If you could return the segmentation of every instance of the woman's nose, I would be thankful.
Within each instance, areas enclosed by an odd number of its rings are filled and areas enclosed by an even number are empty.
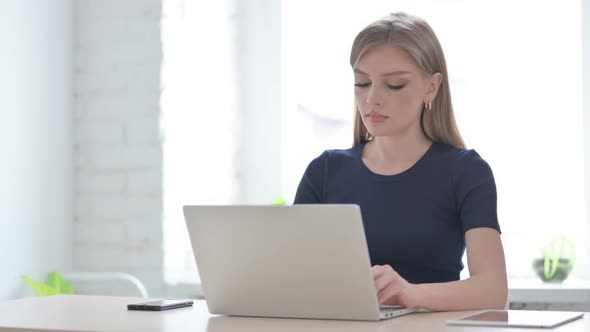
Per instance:
[[[382,93],[376,87],[372,86],[369,89],[367,96],[367,103],[371,105],[381,105],[383,101],[382,99],[383,97]]]

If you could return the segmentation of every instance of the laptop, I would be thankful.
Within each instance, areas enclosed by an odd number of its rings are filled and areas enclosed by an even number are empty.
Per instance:
[[[183,206],[184,214],[208,309],[211,314],[243,316],[322,319],[367,320],[374,321],[416,312],[419,308],[405,308],[398,306],[379,306],[375,289],[359,205],[321,205],[268,206]]]

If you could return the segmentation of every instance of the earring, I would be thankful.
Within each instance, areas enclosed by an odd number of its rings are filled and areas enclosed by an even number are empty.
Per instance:
[[[368,141],[372,139],[372,135],[367,131],[365,136],[365,140]]]
[[[430,111],[432,108],[432,101],[427,101],[429,102],[424,102],[424,106],[427,111]]]

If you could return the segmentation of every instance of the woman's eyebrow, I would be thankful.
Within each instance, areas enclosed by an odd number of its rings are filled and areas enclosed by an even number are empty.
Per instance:
[[[397,71],[393,71],[382,74],[380,75],[383,76],[391,76],[402,75],[411,74],[411,72],[410,71],[398,70]],[[356,68],[352,69],[355,73],[363,75],[368,76],[368,74]]]

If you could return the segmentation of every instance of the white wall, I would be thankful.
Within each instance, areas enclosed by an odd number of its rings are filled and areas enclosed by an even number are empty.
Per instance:
[[[590,3],[587,1],[582,1],[582,54],[582,93],[584,140],[584,187],[585,223],[586,227],[584,231],[586,239],[590,238]],[[590,276],[590,264],[584,264],[580,274],[586,276]],[[590,246],[586,246],[586,251],[585,256],[590,258]]]
[[[78,0],[73,2],[74,24],[74,143],[76,208],[73,226],[74,248],[73,264],[76,271],[114,271],[131,273],[144,282],[151,296],[160,295],[163,285],[162,216],[162,151],[159,130],[160,69],[162,57],[160,32],[161,0]]]
[[[2,156],[0,169],[0,300],[21,297],[27,291],[19,277],[22,274],[41,279],[53,269],[66,270],[70,268],[71,256],[72,185],[71,100],[72,93],[71,70],[72,55],[71,20],[71,0],[2,0],[0,4],[0,91],[0,149]]]

